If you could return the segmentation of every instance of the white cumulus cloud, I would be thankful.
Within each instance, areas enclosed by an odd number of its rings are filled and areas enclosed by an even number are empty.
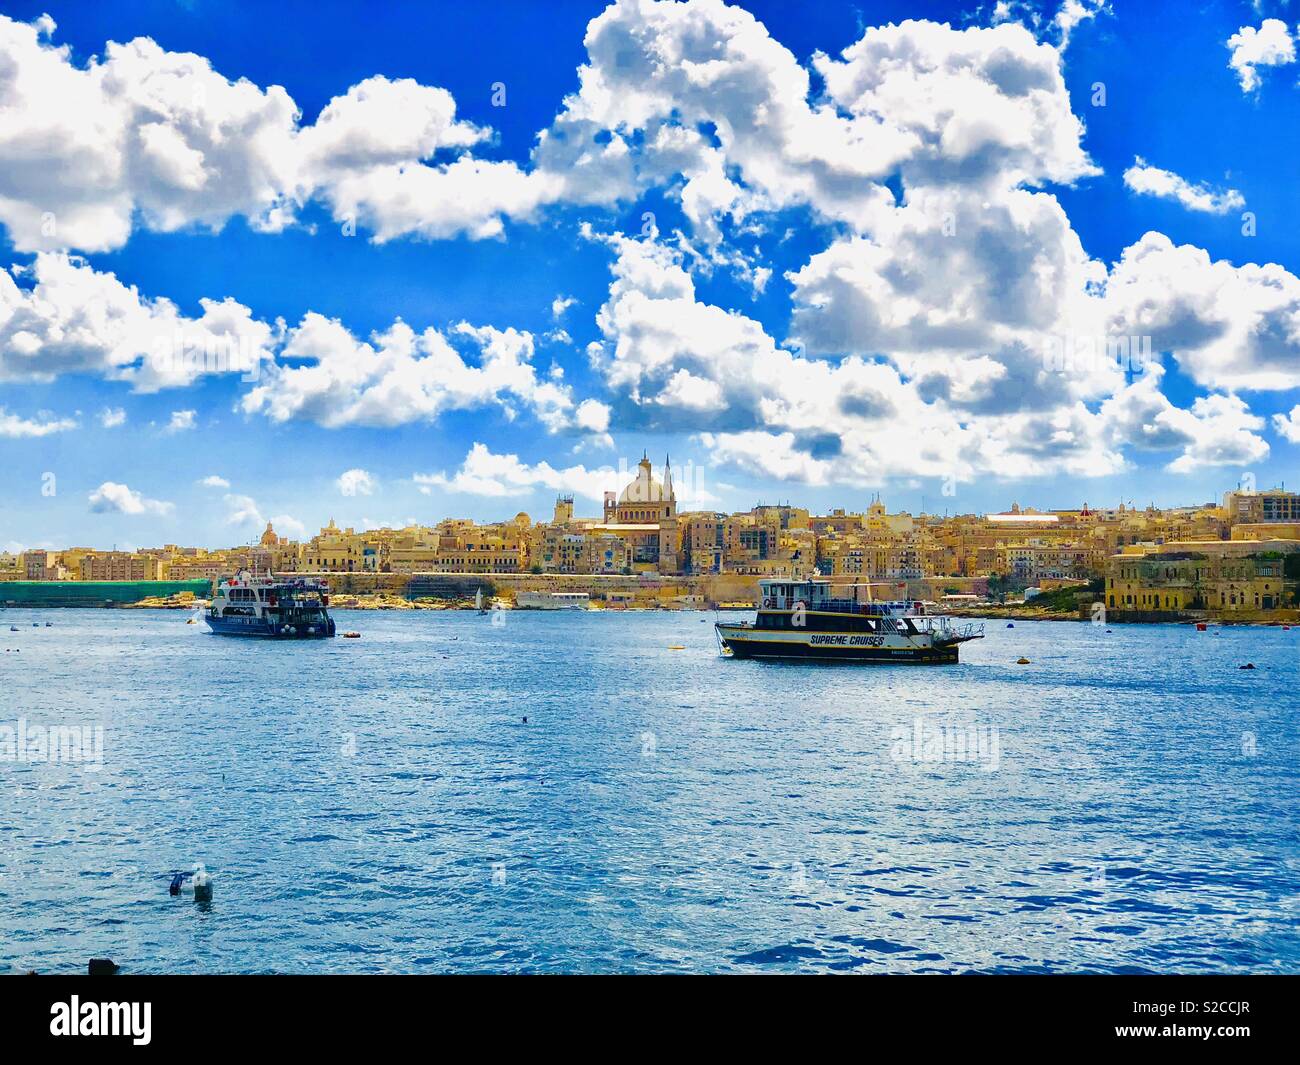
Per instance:
[[[1216,214],[1222,214],[1245,207],[1245,198],[1236,189],[1216,189],[1202,182],[1193,184],[1173,172],[1149,165],[1138,156],[1133,165],[1124,171],[1123,178],[1125,185],[1136,193],[1171,199],[1190,210]]]
[[[205,373],[250,367],[269,356],[274,329],[252,317],[250,309],[232,300],[200,300],[202,315],[188,318],[170,300],[145,297],[110,273],[97,271],[80,259],[59,253],[41,253],[27,266],[0,270],[0,380],[48,380],[66,373],[95,373],[113,380],[129,381],[139,392],[190,384]]]
[[[19,438],[43,437],[51,434],[75,429],[78,423],[74,419],[53,417],[42,415],[35,418],[24,418],[7,412],[4,407],[0,407],[0,437]]]
[[[374,478],[368,471],[358,468],[354,468],[346,471],[338,477],[336,483],[341,495],[350,497],[360,495],[371,495],[374,489]]]
[[[1259,29],[1245,25],[1229,38],[1227,45],[1230,51],[1229,65],[1237,74],[1242,90],[1247,93],[1255,91],[1261,85],[1257,67],[1286,65],[1295,62],[1296,56],[1294,41],[1285,22],[1275,18],[1263,19]]]
[[[1300,405],[1296,405],[1288,413],[1278,413],[1273,415],[1273,425],[1278,434],[1292,443],[1300,444]]]
[[[73,249],[104,252],[123,245],[136,222],[163,232],[195,227],[218,230],[232,217],[243,216],[256,230],[277,231],[292,223],[301,205],[312,198],[324,201],[337,221],[368,228],[376,241],[403,235],[491,237],[500,234],[504,217],[527,218],[559,185],[552,176],[465,154],[492,133],[455,118],[455,101],[445,89],[381,76],[368,77],[328,102],[313,125],[300,127],[298,105],[283,88],[227,78],[201,55],[168,51],[149,38],[106,43],[103,53],[79,64],[66,46],[53,43],[56,26],[47,16],[28,24],[0,15],[0,53],[6,58],[0,78],[0,111],[9,116],[0,127],[0,218],[19,251]],[[434,163],[431,157],[446,151],[457,157]]]
[[[95,512],[104,513],[119,513],[129,515],[168,515],[174,510],[174,503],[146,498],[140,493],[131,489],[125,484],[107,481],[91,492],[88,498],[90,509]]]
[[[331,428],[346,425],[395,426],[417,421],[431,421],[447,411],[496,406],[512,418],[519,408],[528,410],[553,432],[573,425],[574,401],[569,387],[541,379],[533,365],[534,339],[529,332],[459,323],[446,334],[430,327],[420,334],[400,320],[368,342],[359,340],[341,323],[311,312],[290,333],[277,365],[241,399],[245,413],[261,413],[276,422],[305,418]],[[452,339],[475,350],[477,358],[471,361],[457,350]],[[307,363],[289,366],[284,359]]]
[[[413,475],[413,481],[427,495],[436,487],[449,492],[492,497],[505,497],[527,493],[539,488],[572,493],[594,500],[603,500],[603,493],[617,483],[619,473],[611,468],[589,469],[581,465],[558,469],[545,462],[530,465],[514,454],[495,454],[484,444],[476,442],[467,454],[459,470],[451,474],[444,472]]]
[[[164,428],[164,432],[171,434],[192,430],[196,427],[196,411],[192,409],[172,411],[168,425]]]

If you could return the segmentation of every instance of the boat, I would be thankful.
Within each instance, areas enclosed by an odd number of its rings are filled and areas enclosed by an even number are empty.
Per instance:
[[[559,610],[565,609],[586,610],[590,605],[590,595],[584,592],[519,592],[516,597],[516,608],[522,609]]]
[[[761,580],[759,606],[755,622],[717,622],[714,627],[724,654],[736,658],[768,658],[881,663],[886,662],[940,664],[957,662],[959,644],[984,637],[983,626],[972,623],[958,625],[950,616],[929,614],[925,603],[917,601],[872,601],[870,585],[835,586],[830,579],[793,580],[787,578]]]
[[[213,633],[218,635],[286,639],[328,638],[335,636],[335,623],[328,613],[328,587],[324,582],[311,578],[292,576],[251,576],[245,571],[234,577],[221,580],[204,619]]]

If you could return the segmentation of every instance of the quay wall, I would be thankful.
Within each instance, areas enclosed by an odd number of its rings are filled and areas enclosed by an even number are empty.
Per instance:
[[[344,574],[311,574],[328,583],[332,595],[390,594],[410,598],[471,599],[481,587],[485,594],[512,599],[521,591],[549,591],[586,592],[596,601],[613,602],[624,600],[669,602],[686,597],[697,597],[705,606],[720,603],[754,603],[757,595],[757,577],[731,574],[690,577],[648,575],[508,574],[423,573],[407,574],[353,572]]]

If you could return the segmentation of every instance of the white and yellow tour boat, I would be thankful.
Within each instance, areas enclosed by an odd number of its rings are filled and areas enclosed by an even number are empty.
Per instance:
[[[959,644],[983,637],[983,625],[972,624],[957,625],[948,616],[927,614],[924,602],[877,602],[871,600],[871,585],[834,585],[830,579],[765,579],[760,581],[760,602],[755,622],[719,622],[714,626],[724,653],[737,658],[765,658],[882,663],[957,663]]]

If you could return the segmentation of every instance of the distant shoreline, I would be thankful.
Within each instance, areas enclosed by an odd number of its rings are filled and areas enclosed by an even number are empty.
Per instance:
[[[365,601],[344,596],[332,598],[331,611],[402,612],[474,612],[479,609],[473,601],[453,601],[393,599]],[[972,620],[1038,621],[1091,623],[1091,618],[1077,613],[991,604],[977,609],[970,606],[953,607],[940,612],[949,616]],[[1103,624],[1107,626],[1164,624],[1192,626],[1201,622],[1213,627],[1300,628],[1300,619],[1254,620],[1225,618],[1141,619],[1125,617],[1123,613],[1111,612]],[[121,610],[200,611],[208,605],[206,600],[151,601],[93,606],[71,606],[46,604],[20,605],[0,608],[0,619],[9,610],[35,611],[94,610]],[[620,605],[615,607],[595,606],[581,613],[660,613],[733,614],[754,611],[756,607],[722,606],[698,606]],[[514,613],[566,613],[535,608],[521,608],[502,604],[499,609]],[[492,607],[485,604],[485,612],[491,612]]]

